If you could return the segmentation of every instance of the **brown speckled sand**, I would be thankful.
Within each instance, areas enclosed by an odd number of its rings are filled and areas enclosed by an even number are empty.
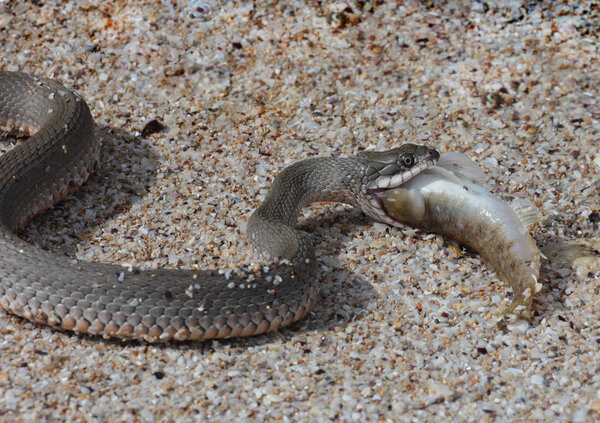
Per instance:
[[[433,5],[437,2],[234,2],[148,0],[132,2],[0,2],[0,67],[54,78],[76,89],[89,103],[103,141],[104,165],[76,196],[34,220],[21,235],[42,247],[82,259],[155,267],[228,268],[252,257],[244,236],[248,216],[262,200],[275,174],[290,162],[317,155],[351,155],[363,149],[386,149],[404,142],[428,143],[441,151],[461,150],[486,168],[496,194],[530,198],[544,214],[534,238],[549,259],[542,266],[543,289],[534,302],[535,316],[531,322],[512,319],[497,325],[498,314],[511,300],[508,290],[472,251],[452,249],[451,241],[416,231],[401,231],[373,222],[345,205],[308,207],[298,223],[313,235],[320,260],[321,297],[309,316],[286,330],[250,339],[159,346],[108,341],[58,332],[0,312],[0,421],[429,421],[591,421],[600,418],[600,177],[600,9],[587,2],[510,2],[498,9],[476,1]],[[142,138],[143,125],[155,118],[167,126],[162,132]]]

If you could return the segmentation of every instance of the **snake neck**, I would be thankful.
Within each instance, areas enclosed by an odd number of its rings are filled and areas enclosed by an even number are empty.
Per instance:
[[[361,185],[358,180],[364,173],[365,165],[355,158],[320,157],[297,162],[286,168],[276,177],[263,203],[251,216],[248,225],[247,233],[250,243],[260,252],[267,256],[275,256],[296,261],[303,261],[314,256],[312,245],[308,234],[293,228],[300,210],[310,203],[320,201],[335,201],[356,205],[359,193],[355,191]]]
[[[263,203],[257,210],[272,220],[279,220],[288,225],[293,226],[301,209],[311,203],[321,201],[335,201],[355,205],[361,178],[364,172],[365,164],[353,158],[319,157],[296,162],[283,170],[275,179]]]

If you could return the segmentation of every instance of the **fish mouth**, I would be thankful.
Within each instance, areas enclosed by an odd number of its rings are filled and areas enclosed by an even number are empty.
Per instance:
[[[410,169],[397,175],[392,176],[389,180],[388,186],[379,186],[375,188],[367,188],[365,195],[368,201],[368,210],[367,214],[377,220],[393,226],[402,227],[406,227],[407,225],[391,216],[387,212],[384,204],[379,194],[391,190],[398,188],[428,168],[436,165],[439,158],[439,153],[435,152],[427,159]]]

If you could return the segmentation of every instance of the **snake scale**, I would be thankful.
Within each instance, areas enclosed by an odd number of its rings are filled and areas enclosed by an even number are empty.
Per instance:
[[[363,152],[349,158],[319,157],[297,162],[282,170],[273,183],[263,203],[250,217],[246,233],[250,243],[270,259],[267,265],[227,272],[165,269],[148,271],[138,270],[129,271],[120,266],[91,262],[82,262],[40,249],[14,235],[33,216],[52,206],[83,183],[99,164],[99,144],[94,132],[94,122],[88,106],[79,95],[53,80],[16,72],[0,71],[0,125],[31,134],[30,138],[0,157],[0,308],[32,321],[79,333],[153,342],[179,341],[256,335],[283,327],[301,318],[310,310],[318,295],[318,282],[315,252],[308,234],[294,227],[300,208],[313,201],[340,201],[354,205],[373,218],[394,224],[383,211],[377,193],[400,185],[437,161],[439,154],[429,147],[406,144],[385,152]]]

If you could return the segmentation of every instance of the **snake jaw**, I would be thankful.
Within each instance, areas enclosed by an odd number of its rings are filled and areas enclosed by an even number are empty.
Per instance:
[[[426,169],[437,164],[439,156],[437,152],[430,158],[425,160],[413,167],[402,172],[389,177],[372,181],[363,186],[362,193],[367,202],[362,204],[363,212],[377,220],[392,226],[401,227],[407,226],[390,216],[385,210],[383,202],[378,193],[397,188],[411,179]]]
[[[396,188],[409,180],[427,168],[435,164],[438,161],[426,160],[413,167],[402,172],[394,174],[390,177],[381,177],[375,180],[371,181],[367,184],[367,192],[379,191]]]

